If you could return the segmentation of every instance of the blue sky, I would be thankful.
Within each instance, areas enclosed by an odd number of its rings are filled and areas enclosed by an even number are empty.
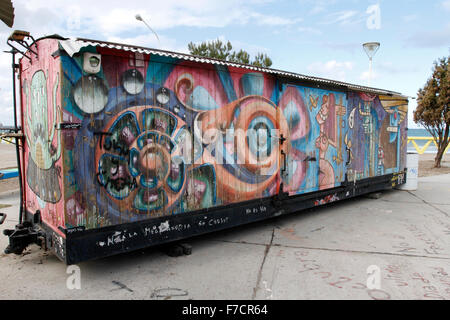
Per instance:
[[[29,30],[35,37],[56,33],[68,37],[83,37],[127,43],[183,52],[187,52],[187,43],[215,39],[230,40],[236,49],[244,49],[253,55],[259,52],[266,52],[273,61],[273,68],[365,85],[368,83],[368,59],[362,48],[362,42],[380,41],[381,47],[374,59],[374,70],[372,86],[397,91],[409,96],[414,96],[430,75],[433,63],[436,59],[450,55],[450,0],[421,1],[415,0],[369,0],[286,0],[282,1],[260,0],[230,0],[226,1],[186,0],[145,1],[94,0],[13,0],[16,11],[15,29]],[[2,52],[0,56],[0,123],[12,124],[12,113],[10,56]],[[0,28],[0,48],[6,50],[6,40],[12,29],[2,24]],[[157,40],[144,24],[134,18],[138,12],[158,34],[161,41]],[[409,105],[412,112],[416,104],[413,99]],[[410,128],[415,126],[410,119]],[[379,16],[374,9],[379,9]]]

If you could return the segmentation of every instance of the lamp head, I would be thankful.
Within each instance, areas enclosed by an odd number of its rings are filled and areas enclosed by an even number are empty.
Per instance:
[[[378,42],[367,42],[369,43],[364,43],[363,46],[364,49],[369,58],[372,59],[374,55],[375,55],[378,50],[380,46],[380,43]]]
[[[30,36],[30,33],[26,31],[18,30],[14,30],[14,32],[9,36],[8,40],[19,41],[23,41],[25,38]]]
[[[140,14],[136,14],[135,18],[137,19],[135,20],[142,21],[143,21],[143,19]]]

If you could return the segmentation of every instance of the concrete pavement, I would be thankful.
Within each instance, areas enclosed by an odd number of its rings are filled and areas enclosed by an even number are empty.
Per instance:
[[[30,247],[23,256],[0,255],[0,299],[264,299],[450,299],[450,174],[419,179],[419,189],[413,192],[399,191],[385,191],[380,199],[359,198],[336,203],[332,205],[196,238],[188,242],[193,246],[193,255],[171,258],[153,248],[80,264],[81,278],[81,290],[69,290],[66,285],[68,277],[67,267],[52,255],[48,255],[36,246]],[[2,196],[0,203],[13,205],[1,210],[9,215],[0,229],[13,228],[17,222],[18,208],[18,196]],[[5,249],[8,238],[0,235],[0,250]],[[368,278],[370,284],[379,284],[379,289],[367,289]]]

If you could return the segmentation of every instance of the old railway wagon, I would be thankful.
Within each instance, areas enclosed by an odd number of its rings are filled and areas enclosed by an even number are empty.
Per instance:
[[[35,41],[19,62],[21,122],[24,136],[21,152],[23,191],[23,223],[8,233],[10,240],[9,252],[21,252],[28,242],[42,243],[68,264],[134,250],[270,218],[404,184],[406,177],[407,112],[408,99],[398,93],[280,71],[135,46],[84,39],[73,40],[52,36]]]

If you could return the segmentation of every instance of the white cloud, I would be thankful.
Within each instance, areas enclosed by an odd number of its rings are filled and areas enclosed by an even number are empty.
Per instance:
[[[308,12],[308,15],[317,15],[324,12],[328,9],[332,7],[337,1],[338,0],[299,0],[299,2],[306,12],[307,8],[309,8],[307,12]]]
[[[369,71],[363,71],[360,76],[360,80],[367,81],[369,80]],[[373,81],[378,79],[380,78],[380,74],[376,71],[372,71],[371,80],[373,86]]]
[[[345,61],[341,62],[334,60],[324,62],[316,62],[308,66],[307,69],[312,74],[310,75],[321,77],[342,81],[347,81],[347,73],[352,70],[354,66],[353,62]]]
[[[407,23],[415,21],[418,19],[418,15],[416,14],[410,14],[412,15],[407,15],[402,17],[403,21]]]
[[[304,34],[321,35],[322,33],[322,31],[318,29],[311,27],[300,27],[299,26],[298,31]]]
[[[450,11],[450,0],[445,0],[444,2],[443,0],[441,4],[443,8],[449,11]]]
[[[193,1],[189,0],[167,0],[163,1],[151,0],[138,0],[125,2],[121,0],[101,0],[97,1],[87,0],[79,0],[69,5],[66,1],[48,0],[30,0],[25,2],[19,1],[15,2],[16,12],[16,20],[14,28],[20,27],[26,30],[33,30],[33,34],[38,35],[59,32],[65,35],[69,33],[77,35],[81,34],[95,34],[103,38],[110,36],[116,36],[121,33],[142,32],[145,25],[135,19],[135,15],[139,13],[153,29],[159,32],[172,28],[183,26],[188,27],[223,27],[231,25],[245,25],[251,23],[272,26],[285,26],[297,23],[300,19],[258,13],[258,5],[267,3],[267,0],[253,0],[249,1],[237,0],[218,1],[200,0]],[[74,21],[80,21],[80,28],[69,28]]]
[[[361,18],[361,14],[357,11],[351,10],[345,10],[343,11],[335,12],[327,15],[322,21],[321,24],[328,25],[334,24],[345,25],[353,24],[362,22],[364,20]]]
[[[379,61],[381,62],[377,63],[376,68],[384,72],[385,73],[394,75],[397,74],[404,73],[402,74],[409,73],[413,73],[418,71],[419,69],[417,65],[406,65],[408,66],[395,64],[389,61]]]
[[[308,12],[311,15],[315,15],[321,13],[325,11],[325,6],[321,4],[319,4],[315,6]]]
[[[253,13],[249,15],[254,20],[257,25],[279,26],[283,26],[292,25],[302,21],[304,19],[300,18],[297,18],[293,19],[276,16],[265,15],[257,13]]]
[[[408,127],[411,128],[421,128],[421,126],[420,126],[414,122],[414,111],[416,110],[417,106],[417,100],[415,99],[409,99],[408,112]]]
[[[241,49],[244,50],[249,53],[252,58],[257,54],[259,53],[263,53],[270,54],[270,50],[268,48],[260,46],[255,45],[237,40],[233,40],[229,42],[231,42],[233,46],[233,50],[238,51]]]
[[[136,0],[132,1],[114,0],[81,0],[73,1],[47,0],[14,0],[15,14],[14,29],[25,30],[30,30],[35,38],[56,33],[66,37],[83,37],[145,46],[180,52],[186,52],[190,34],[186,33],[185,38],[179,38],[175,39],[167,36],[169,29],[179,27],[216,28],[239,25],[243,26],[250,24],[271,27],[287,27],[297,24],[302,19],[261,13],[257,10],[273,0],[233,0],[221,1],[199,0]],[[12,89],[10,62],[11,56],[1,51],[9,49],[5,44],[7,38],[12,30],[1,23],[0,33],[0,122],[7,124],[12,124]],[[160,39],[160,44],[144,23],[137,21],[134,16],[139,13],[145,20],[157,33]],[[249,51],[266,52],[269,50],[246,44],[242,44],[243,49]],[[232,43],[238,47],[240,43]]]
[[[348,52],[353,53],[357,50],[360,51],[362,50],[362,46],[361,43],[353,42],[323,42],[322,45],[333,50],[340,50]]]
[[[450,40],[450,23],[437,29],[431,30],[425,30],[418,32],[406,39],[405,46],[410,47],[427,48],[431,48],[448,47]]]
[[[159,40],[149,31],[148,33],[129,37],[111,36],[105,39],[107,41],[118,43],[128,44],[133,45],[152,48],[160,49],[175,52],[188,53],[187,46],[179,46],[176,40],[168,37],[158,35]]]

